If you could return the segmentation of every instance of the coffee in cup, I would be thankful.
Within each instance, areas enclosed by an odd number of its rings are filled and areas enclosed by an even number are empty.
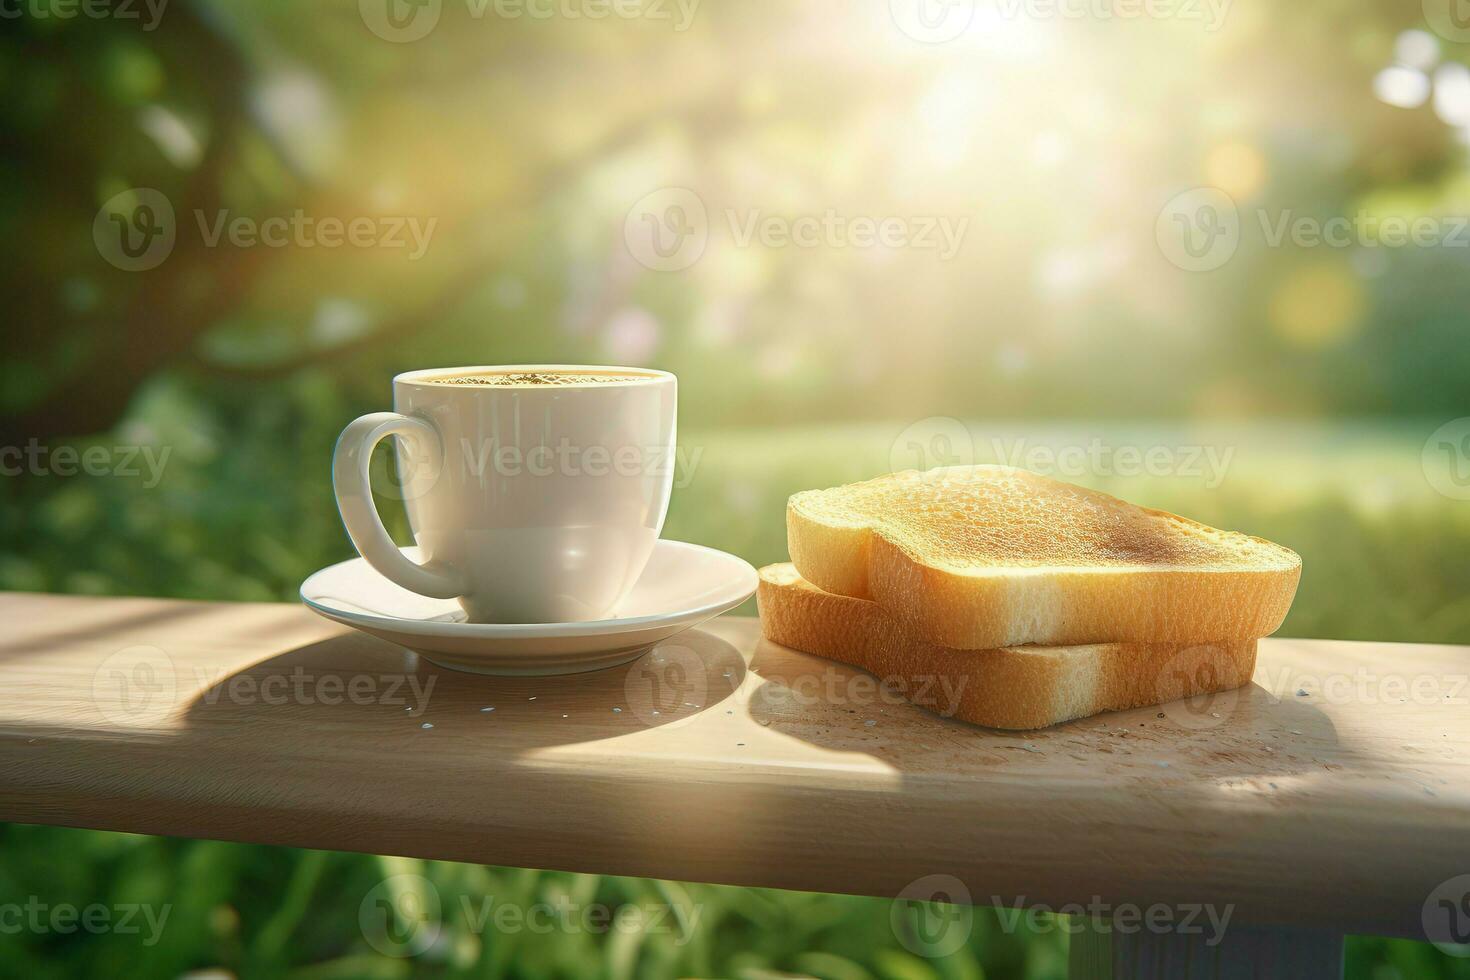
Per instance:
[[[639,380],[639,375],[592,371],[576,372],[531,370],[527,371],[508,371],[489,373],[450,374],[426,379],[431,383],[460,386],[524,387],[572,386],[623,383]]]

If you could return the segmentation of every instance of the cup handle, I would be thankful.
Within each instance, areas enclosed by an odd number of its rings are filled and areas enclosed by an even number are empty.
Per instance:
[[[411,591],[431,598],[448,599],[460,597],[465,591],[458,572],[441,562],[416,563],[405,557],[390,537],[376,509],[371,492],[369,468],[374,447],[390,434],[402,439],[425,439],[442,458],[442,445],[437,430],[424,420],[392,412],[378,412],[360,417],[348,425],[337,441],[333,458],[333,485],[339,512],[351,540],[363,558],[386,578]]]

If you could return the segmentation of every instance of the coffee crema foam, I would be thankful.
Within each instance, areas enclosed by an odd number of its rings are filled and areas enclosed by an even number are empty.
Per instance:
[[[615,383],[653,379],[651,375],[589,372],[583,373],[573,372],[532,371],[457,375],[449,375],[424,379],[430,383],[457,386],[516,387],[565,387]]]

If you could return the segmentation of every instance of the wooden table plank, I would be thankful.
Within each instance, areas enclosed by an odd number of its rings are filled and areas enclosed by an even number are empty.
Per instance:
[[[938,719],[883,694],[868,675],[760,641],[755,620],[725,617],[625,668],[565,678],[497,679],[442,670],[384,642],[348,632],[296,606],[0,595],[0,820],[551,868],[890,896],[930,873],[959,876],[975,903],[1233,903],[1235,919],[1420,937],[1422,906],[1436,884],[1470,870],[1470,648],[1288,640],[1263,641],[1255,685],[1207,705],[1123,712],[1019,736]]]

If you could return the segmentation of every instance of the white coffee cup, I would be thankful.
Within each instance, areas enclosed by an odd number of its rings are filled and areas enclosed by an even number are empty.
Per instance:
[[[341,434],[334,453],[334,487],[342,520],[357,550],[379,573],[406,589],[429,597],[458,599],[473,623],[541,623],[589,621],[610,616],[644,570],[663,526],[673,481],[677,381],[672,374],[644,369],[570,365],[514,365],[413,371],[394,378],[394,412],[374,413],[355,420]],[[423,564],[405,557],[389,536],[373,503],[369,468],[373,447],[388,435],[395,436],[405,507]],[[552,383],[470,383],[465,379],[546,376],[586,379]]]

